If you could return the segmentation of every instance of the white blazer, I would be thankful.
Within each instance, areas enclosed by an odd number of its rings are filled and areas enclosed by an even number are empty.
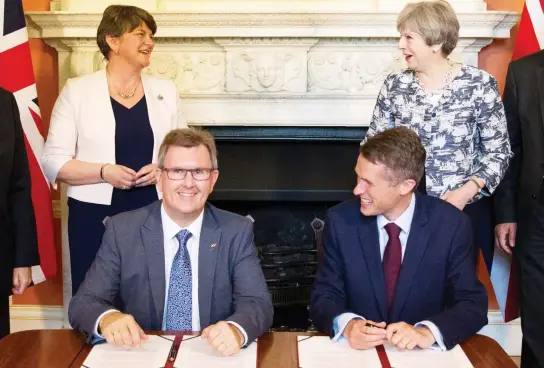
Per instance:
[[[91,74],[68,80],[56,101],[52,114],[47,140],[42,153],[41,162],[45,175],[54,187],[59,170],[65,163],[73,159],[94,163],[108,163],[115,164],[115,122],[105,69]],[[142,79],[151,127],[154,134],[153,163],[157,163],[158,151],[164,137],[170,130],[187,126],[182,114],[175,86],[171,81],[142,75]],[[110,205],[114,186],[106,183],[82,185],[69,185],[67,196],[81,201],[99,204]]]

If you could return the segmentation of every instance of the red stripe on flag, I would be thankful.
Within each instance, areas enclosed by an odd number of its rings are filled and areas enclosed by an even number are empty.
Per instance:
[[[0,85],[5,89],[13,93],[14,93],[35,83],[31,58],[30,50],[28,42],[25,42],[1,53],[0,54],[0,80]]]
[[[51,197],[48,184],[44,177],[40,167],[29,143],[25,135],[25,143],[29,165],[31,180],[31,194],[36,220],[36,224],[38,239],[38,247],[40,258],[40,264],[42,271],[47,279],[55,275],[57,271],[57,267],[55,247]]]
[[[516,60],[522,57],[536,52],[540,50],[540,46],[536,37],[534,29],[531,18],[525,4],[522,14],[518,33],[512,57],[512,61]],[[541,1],[542,6],[542,0]]]
[[[505,322],[509,322],[519,317],[519,311],[520,307],[519,302],[519,295],[518,270],[517,263],[513,260],[511,264],[509,281],[508,286],[504,318]]]

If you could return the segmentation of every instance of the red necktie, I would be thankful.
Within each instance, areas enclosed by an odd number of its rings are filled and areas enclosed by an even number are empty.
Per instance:
[[[386,245],[383,257],[383,266],[386,285],[387,302],[388,310],[390,312],[392,307],[394,298],[396,285],[400,271],[402,260],[402,250],[399,235],[401,231],[400,227],[394,223],[390,223],[384,226],[386,231],[387,231],[389,238]]]

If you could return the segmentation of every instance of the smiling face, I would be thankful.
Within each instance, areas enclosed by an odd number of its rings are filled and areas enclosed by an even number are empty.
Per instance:
[[[409,69],[415,70],[417,72],[425,70],[428,65],[438,57],[440,57],[439,52],[433,53],[433,47],[438,49],[440,45],[428,46],[421,34],[415,32],[408,28],[406,28],[401,31],[401,35],[399,40],[398,47],[402,53],[407,63]]]
[[[110,60],[112,56],[123,58],[124,61],[138,69],[142,69],[148,66],[150,62],[150,58],[154,47],[153,34],[147,25],[143,22],[133,30],[125,33],[120,37],[107,37],[108,43],[113,51],[110,54]]]
[[[393,221],[402,214],[409,204],[411,199],[411,193],[415,185],[415,181],[410,179],[396,183],[392,182],[387,168],[381,164],[375,164],[369,161],[360,153],[355,169],[357,176],[357,184],[353,191],[354,195],[360,197],[360,210],[363,215],[370,216],[384,215],[388,219]]]
[[[166,170],[160,170],[157,175],[157,184],[159,189],[163,195],[163,205],[168,215],[179,225],[183,227],[187,226],[193,222],[200,214],[203,210],[208,197],[212,191],[219,175],[218,170],[213,170],[208,180],[199,181],[195,180],[189,171],[183,180],[173,180],[169,178]],[[203,144],[195,147],[187,147],[173,146],[169,147],[164,158],[163,165],[165,169],[212,169],[212,164],[209,151]]]

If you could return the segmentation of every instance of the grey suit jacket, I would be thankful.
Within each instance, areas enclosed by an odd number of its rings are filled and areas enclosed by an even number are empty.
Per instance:
[[[107,310],[114,308],[131,315],[144,330],[160,330],[162,326],[165,298],[165,274],[164,243],[161,216],[161,201],[157,201],[145,207],[114,216],[108,221],[100,250],[77,294],[70,300],[69,319],[72,326],[91,337],[98,317]],[[205,209],[199,248],[199,301],[200,323],[202,329],[221,320],[234,321],[246,330],[249,342],[266,332],[273,322],[273,307],[253,241],[253,226],[248,219],[207,204]]]

